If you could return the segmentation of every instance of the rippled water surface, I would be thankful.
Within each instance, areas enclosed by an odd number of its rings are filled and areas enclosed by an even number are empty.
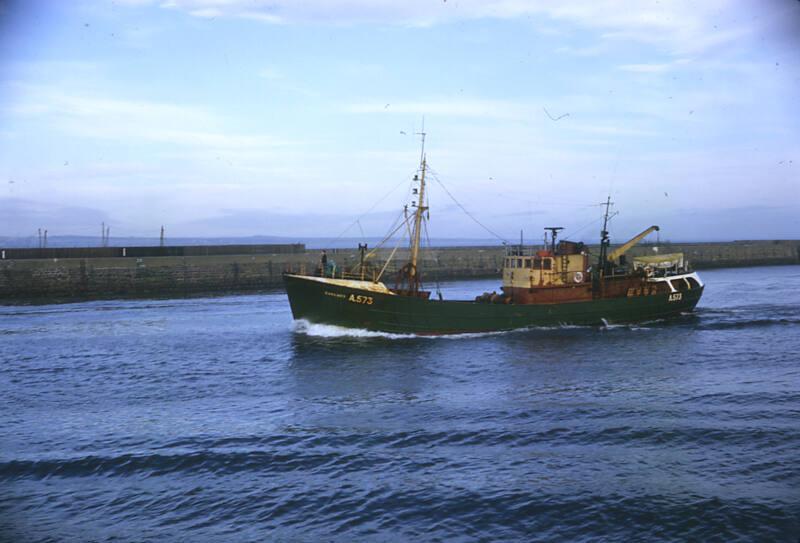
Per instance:
[[[316,326],[293,326],[284,293],[199,299],[118,301],[0,308],[0,538],[15,541],[769,541],[798,541],[800,530],[800,266],[704,271],[707,290],[695,316],[628,327],[535,329],[501,334],[442,338],[387,337]],[[468,296],[496,288],[496,280],[445,284],[445,297]]]

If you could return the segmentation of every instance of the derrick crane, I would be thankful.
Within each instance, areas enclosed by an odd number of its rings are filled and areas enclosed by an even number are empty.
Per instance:
[[[608,254],[608,261],[612,262],[624,254],[643,239],[645,237],[654,231],[659,231],[659,226],[653,225],[634,237],[618,248]]]

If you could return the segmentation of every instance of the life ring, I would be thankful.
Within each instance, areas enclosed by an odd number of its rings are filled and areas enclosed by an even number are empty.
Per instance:
[[[584,278],[584,276],[582,272],[579,271],[574,273],[573,279],[575,283],[579,283],[583,282]]]

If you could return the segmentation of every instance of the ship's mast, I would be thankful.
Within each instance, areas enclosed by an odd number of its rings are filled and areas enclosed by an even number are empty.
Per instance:
[[[609,195],[605,204],[605,210],[603,227],[601,231],[601,235],[600,254],[598,264],[598,269],[601,274],[604,274],[607,261],[607,253],[610,242],[608,229],[608,221],[610,217],[610,207],[612,203]]]
[[[411,252],[409,275],[409,289],[416,290],[419,283],[417,269],[421,232],[422,228],[423,214],[428,208],[424,205],[425,191],[426,158],[424,149],[426,132],[425,134],[424,130],[420,133],[422,142],[421,159],[421,172],[419,180],[420,184],[417,206],[415,216]]]

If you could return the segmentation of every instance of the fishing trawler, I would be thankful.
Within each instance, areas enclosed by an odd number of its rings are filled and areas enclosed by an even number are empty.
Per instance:
[[[702,296],[704,285],[697,273],[691,270],[681,253],[634,257],[628,262],[628,251],[659,226],[652,226],[611,252],[608,228],[610,199],[606,201],[599,255],[594,262],[583,243],[557,239],[562,227],[547,227],[550,235],[544,247],[509,246],[503,264],[501,293],[485,293],[472,300],[445,300],[424,289],[419,268],[421,235],[428,210],[426,195],[427,158],[424,153],[424,133],[419,172],[413,178],[413,214],[405,208],[405,223],[410,233],[409,260],[398,270],[393,288],[381,280],[397,247],[379,271],[367,263],[376,252],[365,254],[366,246],[360,246],[360,263],[348,273],[323,268],[316,274],[284,273],[284,281],[294,319],[342,327],[401,334],[436,335],[502,331],[541,326],[576,325],[604,325],[657,320],[692,311]]]

